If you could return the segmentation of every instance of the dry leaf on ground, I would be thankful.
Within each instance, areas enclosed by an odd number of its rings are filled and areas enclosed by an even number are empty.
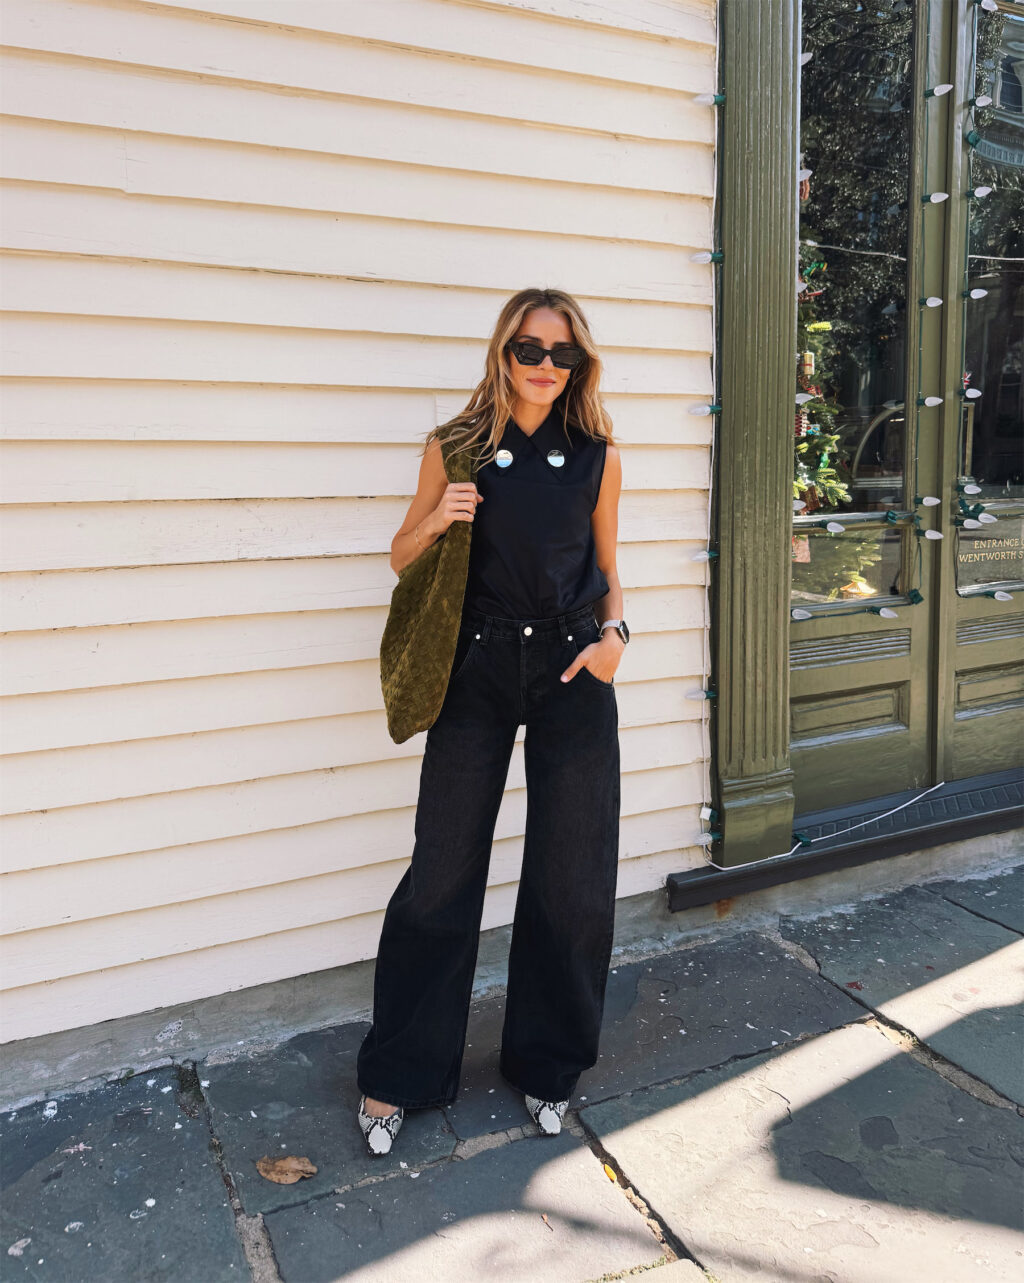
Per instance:
[[[256,1161],[257,1170],[264,1178],[275,1183],[284,1184],[293,1184],[306,1177],[311,1177],[317,1174],[318,1168],[306,1157],[286,1155],[275,1158],[265,1156]]]

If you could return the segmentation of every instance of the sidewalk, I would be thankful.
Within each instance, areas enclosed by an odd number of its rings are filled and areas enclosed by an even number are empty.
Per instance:
[[[944,1283],[1019,1279],[1024,1269],[1024,1021],[1019,1004],[1024,951],[1024,866],[992,877],[924,883],[815,918],[782,918],[778,935],[749,930],[614,968],[609,980],[601,1059],[581,1079],[560,1137],[542,1137],[496,1069],[503,1000],[481,1000],[472,1008],[460,1096],[452,1108],[409,1111],[391,1155],[371,1159],[356,1124],[355,1058],[365,1023],[307,1033],[263,1054],[165,1068],[87,1093],[49,1100],[1,1117],[4,1198],[0,1277],[77,1283],[277,1283],[589,1283],[627,1276],[657,1283],[813,1283]],[[319,1170],[295,1185],[272,1184],[254,1166],[264,1156],[307,1156]]]

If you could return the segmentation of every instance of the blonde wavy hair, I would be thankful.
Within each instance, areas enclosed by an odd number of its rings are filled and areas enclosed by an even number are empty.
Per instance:
[[[563,290],[528,288],[515,293],[502,307],[488,344],[484,376],[474,390],[465,408],[450,420],[430,430],[425,437],[424,452],[433,438],[453,440],[453,454],[475,450],[479,467],[494,457],[501,432],[512,413],[516,398],[505,353],[507,344],[514,338],[528,312],[538,308],[548,308],[562,314],[568,320],[573,340],[586,354],[584,360],[572,370],[565,388],[552,405],[567,434],[569,422],[594,439],[614,444],[611,418],[603,405],[599,391],[602,363],[582,310],[574,298]]]

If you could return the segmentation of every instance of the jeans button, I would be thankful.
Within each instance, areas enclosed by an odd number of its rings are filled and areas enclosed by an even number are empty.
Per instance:
[[[524,635],[531,635],[533,630],[531,626],[528,625],[523,628]]]

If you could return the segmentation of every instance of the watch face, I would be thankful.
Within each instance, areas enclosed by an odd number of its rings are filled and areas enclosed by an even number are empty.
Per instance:
[[[629,638],[629,630],[624,620],[620,621],[620,630],[623,636],[624,641],[628,644]]]

